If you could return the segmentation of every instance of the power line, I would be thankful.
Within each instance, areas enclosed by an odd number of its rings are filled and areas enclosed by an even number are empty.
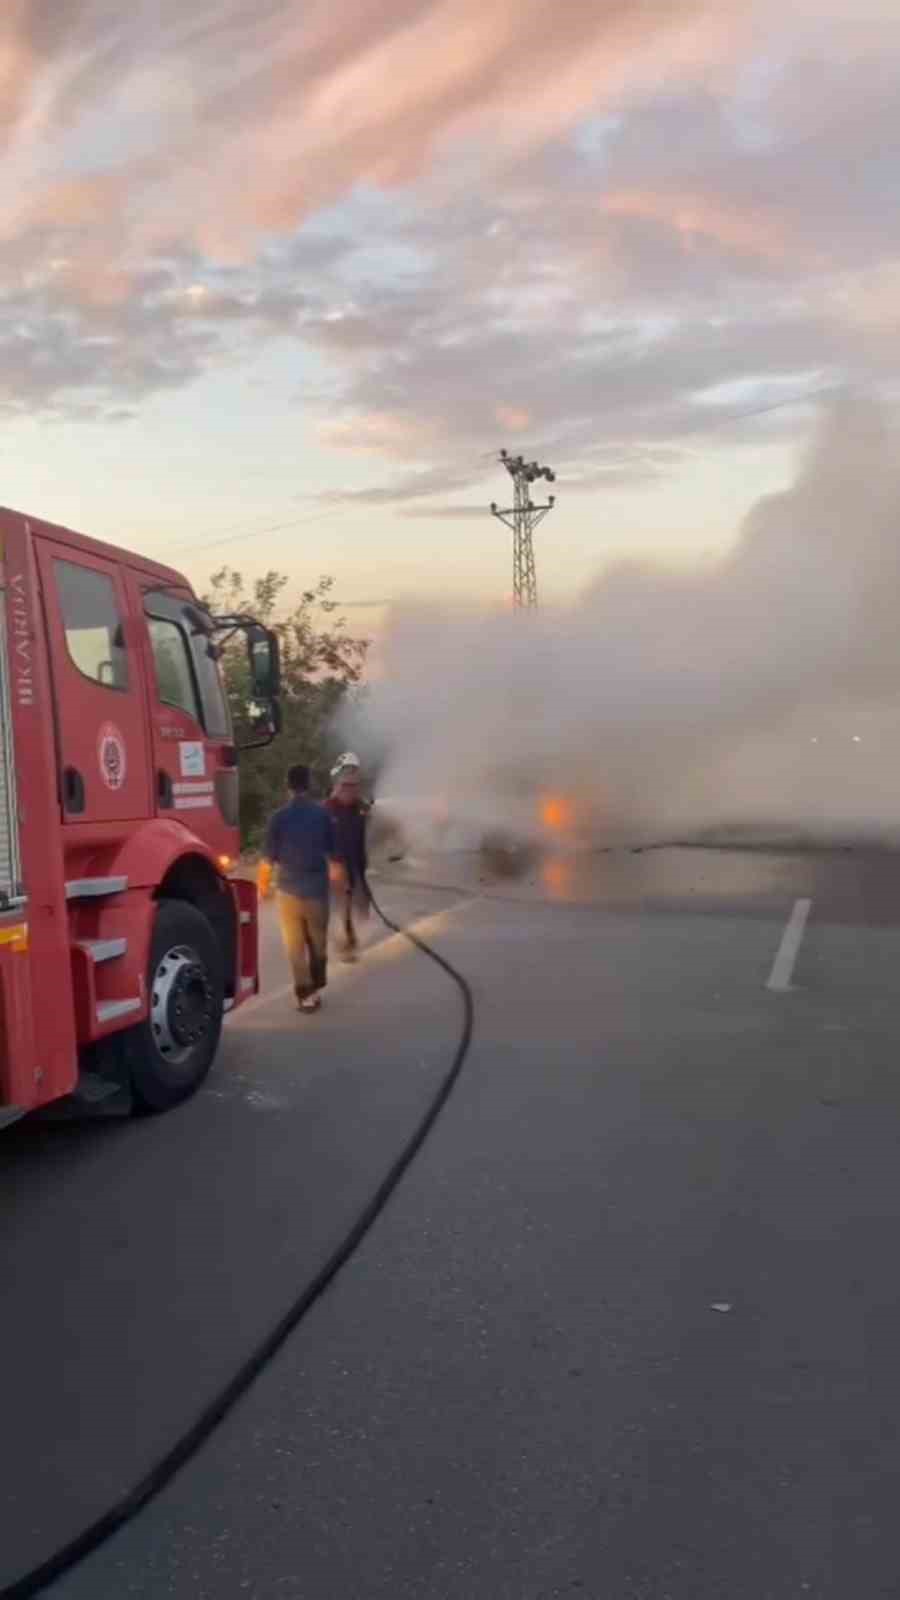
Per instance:
[[[160,553],[197,552],[318,523],[346,513],[350,508],[342,504],[305,516],[274,523],[258,528],[232,523],[225,526],[221,534],[198,543],[192,540],[165,546]],[[534,570],[533,547],[530,551],[530,533],[552,506],[552,496],[551,504],[544,507],[530,507],[532,511],[540,511],[541,515],[531,520],[530,531],[523,524],[514,546],[514,556],[519,564],[514,573],[514,597],[519,594],[524,597],[515,600],[516,604],[536,604],[536,581]],[[695,430],[701,431],[775,411],[791,405],[800,405],[833,391],[835,386],[829,384],[803,394],[789,396],[762,406],[738,412],[696,421]],[[496,512],[502,521],[514,515],[517,508],[513,507],[507,512]],[[511,471],[511,459],[501,450],[500,457]],[[497,453],[491,450],[478,459],[497,458]],[[527,509],[524,499],[520,511],[523,515]],[[534,600],[526,598],[533,589],[535,594]]]
[[[257,529],[245,528],[240,532],[198,543],[187,541],[174,545],[165,547],[167,551],[201,551],[225,544],[229,544],[319,522],[332,517],[347,510],[346,506],[336,506],[327,510],[308,516],[273,524]]]
[[[203,538],[230,534],[233,530],[245,529],[248,525],[246,515],[227,524],[198,530],[197,537]],[[260,512],[257,519],[264,519],[267,515],[271,516],[276,513],[268,513]]]
[[[833,382],[802,394],[795,394],[767,404],[738,412],[729,413],[722,416],[710,416],[708,420],[698,421],[698,428],[702,430],[761,415],[789,406],[802,405],[827,394],[835,392],[836,387]]]

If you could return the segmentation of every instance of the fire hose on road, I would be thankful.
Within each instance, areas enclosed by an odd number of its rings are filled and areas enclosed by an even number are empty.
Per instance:
[[[411,930],[395,922],[384,912],[369,888],[372,907],[387,929],[406,938],[412,946],[442,969],[458,990],[462,1001],[462,1026],[451,1062],[419,1123],[347,1233],[312,1279],[303,1286],[288,1308],[233,1375],[162,1457],[124,1495],[79,1533],[30,1570],[0,1590],[0,1600],[26,1600],[41,1593],[107,1541],[158,1495],[204,1444],[264,1370],[360,1246],[423,1145],[452,1092],[468,1054],[474,1028],[474,1003],[469,982],[447,959]]]

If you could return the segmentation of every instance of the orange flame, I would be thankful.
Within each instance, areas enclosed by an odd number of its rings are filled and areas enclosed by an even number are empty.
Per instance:
[[[564,796],[550,795],[543,798],[540,804],[540,819],[544,827],[554,832],[565,832],[571,829],[573,821],[573,811],[570,803]]]

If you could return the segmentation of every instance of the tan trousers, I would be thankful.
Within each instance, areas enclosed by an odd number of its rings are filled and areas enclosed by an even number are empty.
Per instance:
[[[284,947],[292,970],[295,992],[298,1001],[304,999],[325,987],[327,980],[327,937],[329,906],[326,900],[300,898],[280,891],[276,897]]]

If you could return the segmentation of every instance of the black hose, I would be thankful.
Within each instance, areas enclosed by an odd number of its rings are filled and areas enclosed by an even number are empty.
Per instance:
[[[420,1122],[343,1240],[274,1326],[226,1384],[171,1447],[132,1488],[89,1525],[35,1567],[0,1590],[0,1600],[31,1600],[105,1543],[169,1484],[179,1470],[193,1457],[269,1363],[358,1248],[422,1146],[451,1093],[460,1074],[471,1043],[474,1021],[474,1005],[470,985],[454,966],[417,935],[388,918],[369,889],[369,898],[376,913],[389,930],[401,935],[451,977],[462,997],[463,1023],[452,1062]]]

